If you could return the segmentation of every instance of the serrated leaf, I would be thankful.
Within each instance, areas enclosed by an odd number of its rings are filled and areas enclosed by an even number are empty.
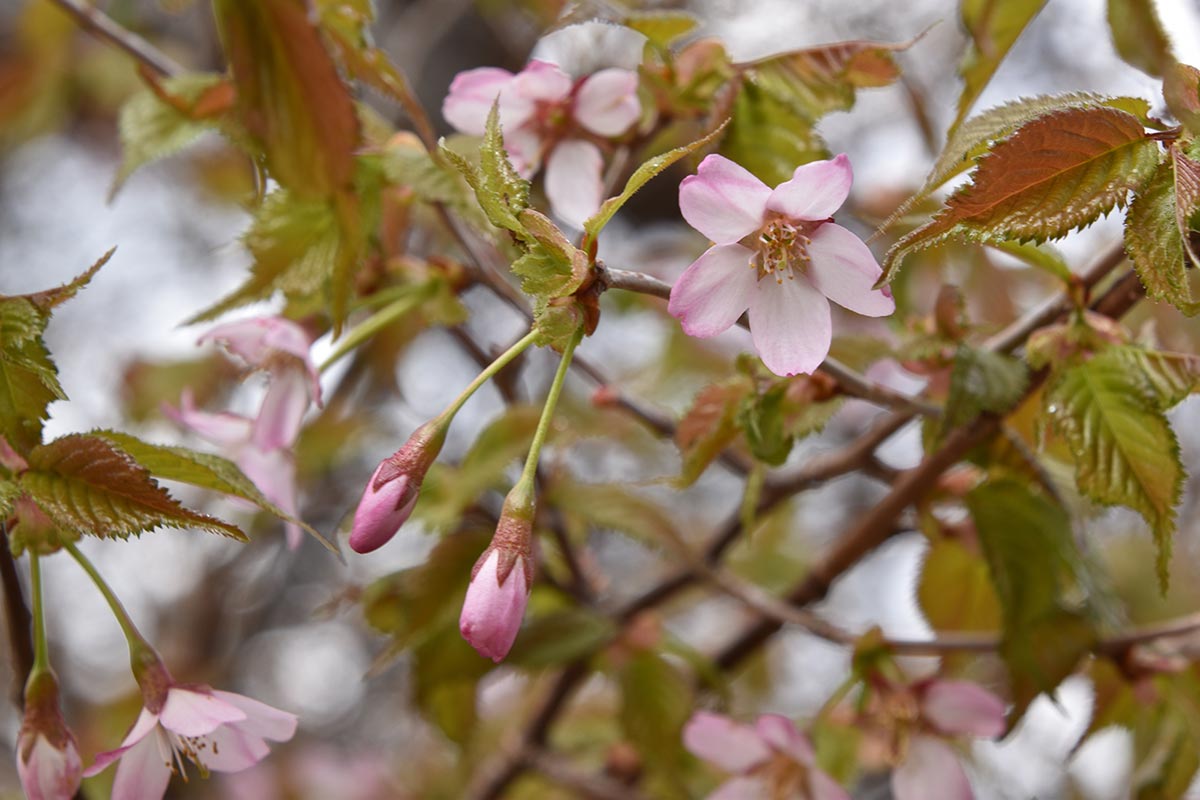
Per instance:
[[[298,525],[332,551],[337,552],[337,547],[311,526],[285,512],[269,500],[240,469],[234,462],[220,456],[195,451],[185,447],[158,445],[145,442],[131,435],[109,430],[96,430],[88,435],[108,441],[130,456],[156,478],[175,481],[219,492],[243,499],[286,522]]]
[[[727,133],[719,149],[722,154],[744,167],[769,186],[774,186],[789,179],[797,166],[811,161],[828,158],[830,154],[815,128],[815,123],[752,82],[744,81],[737,92]]]
[[[945,208],[926,224],[902,237],[886,254],[881,284],[890,281],[904,256],[951,238],[983,242],[1002,240],[1044,240],[1058,237],[1088,224],[1117,205],[1122,205],[1129,191],[1138,189],[1151,177],[1159,162],[1158,143],[1146,136],[1141,122],[1129,113],[1106,107],[1067,109],[1046,114],[1024,125],[981,159],[971,182],[948,197]]]
[[[572,661],[597,651],[617,633],[617,626],[608,618],[583,608],[564,608],[527,619],[522,628],[513,648],[505,660],[506,664],[530,670],[538,670]]]
[[[1168,302],[1186,314],[1195,314],[1200,308],[1192,299],[1186,270],[1184,241],[1179,229],[1174,167],[1169,161],[1160,165],[1151,179],[1135,196],[1126,215],[1124,234],[1126,250],[1150,299]]]
[[[1010,721],[1019,719],[1032,701],[1042,693],[1052,694],[1061,682],[1072,675],[1080,663],[1095,647],[1098,637],[1090,621],[1078,613],[1057,609],[1045,616],[1031,621],[1022,631],[1020,636],[1007,637],[1001,644],[1000,652],[1010,672],[1012,698],[1014,706],[1009,715]]]
[[[144,88],[129,99],[122,105],[118,121],[118,127],[122,148],[122,159],[108,196],[114,197],[129,176],[143,165],[179,152],[203,134],[218,127],[213,119],[197,119],[165,101],[152,88]],[[161,90],[195,104],[202,101],[205,95],[229,86],[221,76],[214,74],[187,74],[164,79]]]
[[[77,533],[105,538],[125,538],[160,527],[199,528],[246,542],[246,536],[236,526],[186,508],[179,503],[151,477],[150,473],[130,456],[102,437],[85,434],[71,434],[32,449],[28,455],[29,469],[18,478],[22,490],[59,526]]]
[[[738,414],[738,423],[755,458],[771,466],[779,466],[785,462],[794,444],[794,438],[787,433],[785,423],[786,382],[780,382],[761,393],[753,393],[744,399]]]
[[[478,168],[460,154],[448,148],[443,140],[439,142],[439,154],[461,174],[475,193],[478,202],[488,220],[496,227],[507,230],[523,238],[526,233],[517,216],[528,206],[529,182],[520,177],[513,166],[504,146],[497,101],[489,113],[483,141],[480,147],[480,164]]]
[[[620,723],[626,737],[638,750],[650,766],[660,769],[672,769],[683,756],[681,741],[682,728],[692,713],[692,699],[688,684],[672,666],[658,654],[647,651],[635,654],[621,669],[618,679],[621,696]]]
[[[460,177],[433,158],[415,139],[394,137],[383,147],[380,160],[386,177],[389,182],[411,188],[421,201],[444,204],[482,231],[488,223],[481,213],[469,187]]]
[[[957,129],[1013,45],[1029,23],[1041,10],[1047,0],[964,0],[960,5],[962,23],[972,39],[959,70],[965,84],[959,98],[957,114],[950,131]]]
[[[921,188],[897,208],[880,227],[881,231],[888,228],[950,179],[973,166],[978,158],[986,153],[988,148],[1021,126],[1050,112],[1070,108],[1087,108],[1107,106],[1123,110],[1143,120],[1149,116],[1149,104],[1141,98],[1125,97],[1106,97],[1092,93],[1081,92],[1058,95],[1042,95],[1018,99],[989,109],[967,120],[951,132],[942,151]]]
[[[1174,169],[1174,179],[1176,222],[1184,250],[1194,266],[1200,268],[1200,260],[1191,243],[1192,220],[1200,210],[1200,161],[1195,160],[1176,143],[1169,150]]]
[[[19,451],[24,452],[40,443],[43,422],[48,418],[48,405],[55,400],[67,399],[57,379],[57,371],[42,340],[42,332],[49,318],[25,297],[0,298],[0,435]]]
[[[1175,506],[1181,493],[1184,475],[1177,439],[1159,407],[1148,379],[1130,370],[1124,356],[1107,351],[1065,372],[1045,394],[1046,409],[1056,430],[1064,436],[1076,462],[1076,480],[1080,491],[1103,505],[1125,505],[1141,513],[1152,530],[1158,549],[1158,575],[1164,589],[1166,585],[1172,538],[1175,528]]]
[[[1107,0],[1107,19],[1117,53],[1128,63],[1154,77],[1161,77],[1174,61],[1171,51],[1171,44],[1163,29],[1152,0]]]
[[[522,290],[535,297],[538,316],[549,300],[573,294],[589,276],[589,261],[585,252],[574,247],[564,234],[558,229],[550,219],[533,209],[524,209],[519,216],[520,223],[532,241],[526,253],[515,261],[511,267],[513,274],[522,279]]]
[[[113,256],[117,248],[111,248],[86,270],[67,283],[54,288],[22,296],[43,313],[48,313],[58,306],[71,299],[81,290],[86,287],[97,273]],[[6,340],[8,332],[0,326],[0,341]]]
[[[17,499],[22,493],[18,485],[13,481],[4,478],[0,478],[0,520],[8,518],[12,513],[14,505]]]
[[[726,129],[727,121],[699,139],[648,159],[632,173],[621,193],[604,201],[597,212],[584,222],[584,233],[583,250],[590,252],[592,244],[603,228],[629,199],[648,182],[679,160],[690,154],[702,149],[715,140]]]
[[[722,383],[710,385],[701,390],[675,429],[674,439],[682,457],[681,473],[676,482],[680,489],[692,485],[712,462],[737,437],[737,413],[743,401],[752,390],[752,383],[741,376]]]
[[[1200,71],[1188,64],[1173,63],[1166,68],[1163,83],[1163,96],[1171,112],[1192,135],[1200,134]]]
[[[695,16],[684,11],[666,10],[654,10],[650,11],[635,11],[626,16],[623,21],[623,25],[643,34],[652,45],[665,51],[679,39],[691,32],[700,24],[700,20]]]
[[[1022,362],[1004,354],[960,344],[955,356],[942,426],[942,435],[973,420],[983,412],[1002,413],[1009,410],[1021,400],[1029,382],[1028,370]]]
[[[1200,355],[1151,350],[1130,346],[1114,346],[1105,351],[1104,357],[1124,364],[1127,370],[1145,379],[1157,409],[1168,410],[1196,391],[1200,390]]]

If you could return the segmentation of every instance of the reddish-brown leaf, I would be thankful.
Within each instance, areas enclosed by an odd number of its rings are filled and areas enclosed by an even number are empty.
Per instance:
[[[1190,157],[1176,145],[1171,147],[1170,151],[1174,166],[1175,185],[1176,221],[1185,251],[1196,266],[1200,267],[1200,260],[1191,244],[1190,235],[1190,220],[1200,208],[1200,163]]]
[[[684,486],[692,484],[725,447],[729,445],[737,435],[737,412],[743,400],[753,389],[746,378],[736,378],[724,383],[710,385],[701,390],[695,399],[692,406],[680,421],[676,429],[674,438],[683,462],[679,483]]]

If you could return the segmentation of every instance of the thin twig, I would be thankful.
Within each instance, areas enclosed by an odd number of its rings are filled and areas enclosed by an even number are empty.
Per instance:
[[[75,19],[82,28],[92,34],[111,43],[131,56],[136,60],[163,77],[168,77],[182,74],[186,69],[141,37],[118,24],[100,10],[79,0],[51,0],[61,9]]]
[[[13,684],[10,689],[10,697],[13,704],[18,710],[23,709],[25,682],[34,662],[34,652],[31,623],[32,618],[24,596],[16,565],[9,546],[7,522],[0,520],[0,576],[4,596],[5,618],[10,651],[12,655]]]

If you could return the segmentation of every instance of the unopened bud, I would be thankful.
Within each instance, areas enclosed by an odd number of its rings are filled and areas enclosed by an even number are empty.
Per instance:
[[[506,504],[492,542],[475,564],[460,618],[460,633],[483,656],[499,662],[508,654],[518,634],[525,611],[532,583],[533,567],[531,552],[532,514],[524,510],[513,513]]]
[[[436,459],[445,440],[446,426],[436,420],[419,427],[402,448],[379,464],[368,483],[356,511],[349,541],[350,547],[358,553],[368,553],[386,544],[409,517],[417,500],[421,484],[428,469]]]
[[[52,672],[46,670],[34,674],[26,689],[26,708],[17,743],[17,767],[19,778],[28,800],[69,800],[79,790],[82,774],[82,765],[74,737],[68,729],[59,709],[57,683]]]

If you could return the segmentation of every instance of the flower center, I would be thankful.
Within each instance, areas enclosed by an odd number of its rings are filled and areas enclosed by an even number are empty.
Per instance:
[[[782,284],[785,278],[794,279],[796,273],[804,271],[811,260],[808,250],[814,232],[824,221],[805,221],[777,217],[768,219],[756,234],[751,234],[752,242],[748,242],[756,252],[749,265],[758,271],[759,280],[772,275],[778,284]]]

